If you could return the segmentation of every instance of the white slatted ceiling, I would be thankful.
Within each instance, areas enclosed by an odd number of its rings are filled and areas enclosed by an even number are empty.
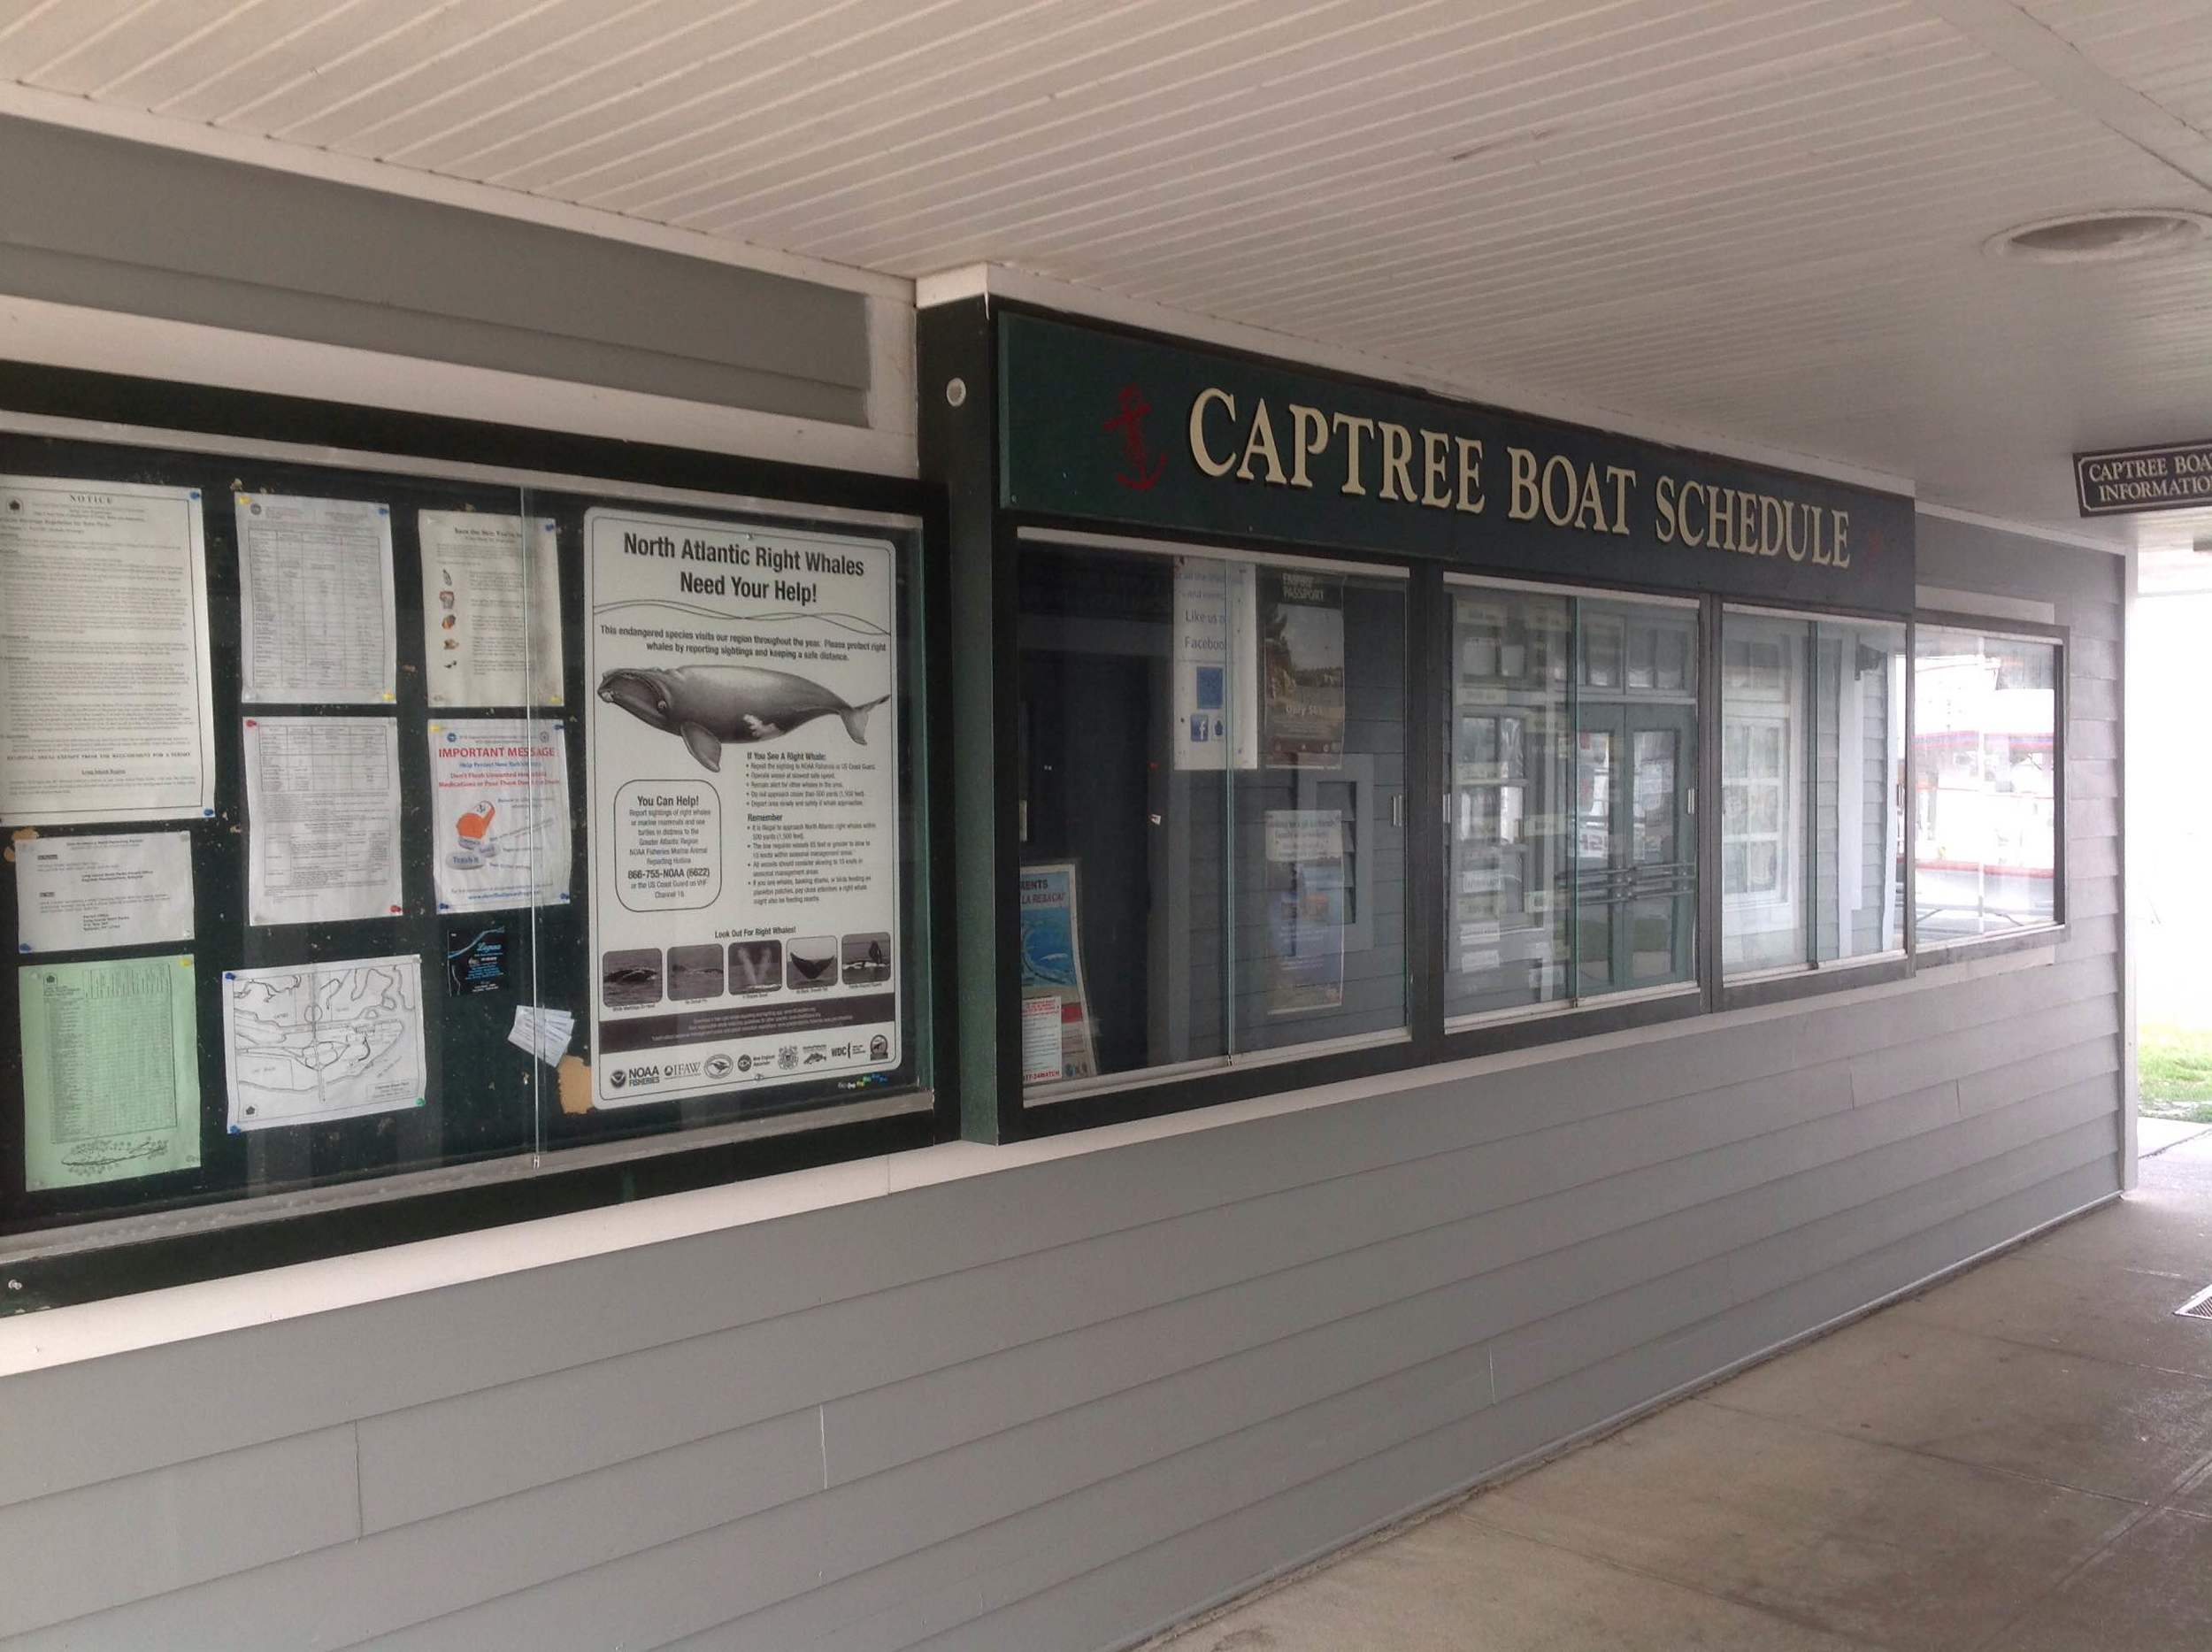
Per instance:
[[[2212,403],[2212,257],[2090,274],[1996,266],[1974,251],[1983,236],[2029,217],[2139,201],[2212,206],[2212,195],[2018,70],[1919,0],[0,0],[0,73],[33,87],[481,182],[900,274],[988,259],[1418,365],[1432,375],[1509,384],[1919,475],[1932,493],[1985,509],[2063,518],[2065,450],[2196,426]],[[2031,0],[2022,8],[2102,72],[2202,128],[2212,124],[2212,0]]]

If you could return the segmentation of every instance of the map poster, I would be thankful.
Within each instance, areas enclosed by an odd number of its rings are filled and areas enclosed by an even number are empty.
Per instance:
[[[427,1091],[419,958],[404,957],[226,971],[222,984],[228,1127],[234,1133],[352,1118],[421,1106]]]
[[[1340,765],[1344,749],[1346,718],[1343,586],[1337,577],[1268,567],[1259,576],[1263,674],[1263,741],[1267,766],[1333,768]]]
[[[588,808],[600,849],[589,857],[589,931],[597,978],[591,1014],[594,1104],[615,1107],[887,1072],[902,1063],[899,726],[895,547],[884,540],[599,508],[585,517]]]
[[[1098,1070],[1081,957],[1077,868],[1072,861],[1025,864],[1018,874],[1024,1080],[1025,1086],[1096,1076]]]
[[[439,911],[472,912],[569,902],[572,852],[565,734],[560,720],[485,719],[429,723],[427,732],[434,808],[434,882]]]
[[[1269,1015],[1299,1014],[1340,1007],[1344,1000],[1346,925],[1348,921],[1343,818],[1339,811],[1288,810],[1266,811],[1264,882],[1270,950],[1266,977],[1266,1005]]]
[[[1258,767],[1259,654],[1256,620],[1256,568],[1252,564],[1195,557],[1177,558],[1174,573],[1172,741],[1173,765],[1177,770],[1248,770]]]
[[[45,963],[19,968],[18,976],[23,1070],[25,1187],[31,1192],[82,1187],[196,1168],[201,1164],[200,1098],[193,959],[182,955],[91,962]]]

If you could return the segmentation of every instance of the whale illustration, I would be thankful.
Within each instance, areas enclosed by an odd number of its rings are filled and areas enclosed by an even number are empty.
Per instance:
[[[618,669],[606,672],[598,686],[598,698],[624,709],[650,726],[679,735],[697,761],[710,771],[719,772],[723,745],[751,743],[771,739],[827,714],[838,716],[856,744],[864,744],[868,714],[890,698],[888,694],[856,707],[810,680],[782,672],[753,666],[689,665],[668,669]]]

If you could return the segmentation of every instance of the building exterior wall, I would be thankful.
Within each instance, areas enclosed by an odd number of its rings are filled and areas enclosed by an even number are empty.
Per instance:
[[[2049,605],[2070,628],[2069,929],[2055,948],[1926,971],[1916,980],[1426,1071],[1278,1113],[1236,1107],[1160,1132],[1118,1128],[1039,1156],[956,1144],[887,1162],[890,1192],[824,1209],[0,1379],[0,1529],[12,1579],[0,1595],[0,1648],[929,1648],[1033,1652],[1116,1646],[1407,1510],[2116,1192],[2123,1179],[2118,725],[2123,566],[2118,560],[1924,517],[1922,581]]]

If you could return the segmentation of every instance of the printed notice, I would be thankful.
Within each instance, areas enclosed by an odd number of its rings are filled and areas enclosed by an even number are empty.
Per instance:
[[[1260,572],[1258,588],[1263,672],[1263,745],[1267,766],[1338,767],[1343,757],[1346,718],[1343,585],[1337,578],[1271,567]]]
[[[562,703],[563,666],[556,526],[552,520],[465,511],[421,511],[417,514],[423,571],[425,642],[429,703],[434,706],[557,705]]]
[[[1025,1071],[1036,1073],[1025,1083],[1094,1077],[1098,1072],[1082,964],[1076,866],[1071,861],[1024,865],[1019,872],[1018,903]],[[1057,1051],[1048,1055],[1047,1013],[1056,1018]],[[1050,1012],[1035,1006],[1049,1002]]]
[[[1200,557],[1181,557],[1176,561],[1174,579],[1172,739],[1173,765],[1178,770],[1252,769],[1258,765],[1260,647],[1256,626],[1256,570],[1253,565]]]
[[[419,958],[406,957],[225,972],[222,987],[228,1126],[234,1132],[346,1118],[420,1106],[426,1090]]]
[[[485,719],[430,723],[428,735],[434,804],[434,879],[440,911],[476,911],[565,903],[570,897],[572,849],[565,729],[559,720]]]
[[[0,822],[19,826],[204,818],[213,813],[214,770],[204,549],[199,492],[184,488],[13,476],[0,478]]]
[[[199,1085],[193,963],[187,956],[40,964],[18,971],[23,1066],[26,1188],[35,1192],[99,1184],[196,1167],[200,1163]]]
[[[234,500],[242,587],[242,701],[250,703],[380,703],[396,698],[396,608],[389,510],[373,503],[239,494]]]
[[[603,836],[590,871],[590,934],[599,977],[592,1010],[595,1101],[605,1107],[892,1070],[902,1061],[898,986],[900,955],[895,547],[883,541],[599,509],[586,517],[589,816]]]
[[[28,840],[15,846],[19,952],[35,954],[171,943],[193,939],[193,888],[189,835],[180,831],[157,834],[85,835]]]
[[[244,742],[249,820],[249,923],[258,926],[340,921],[397,915],[402,909],[397,731],[395,720],[377,718],[260,718],[244,719]]]
[[[1288,810],[1265,811],[1265,882],[1269,948],[1265,1000],[1269,1015],[1304,1013],[1340,1007],[1344,1000],[1346,927],[1348,920],[1344,824],[1340,811]]]

